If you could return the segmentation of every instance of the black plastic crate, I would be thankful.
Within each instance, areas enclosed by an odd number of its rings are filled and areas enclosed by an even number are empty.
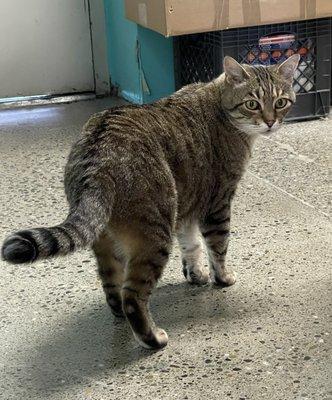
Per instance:
[[[297,101],[286,120],[298,120],[326,116],[329,112],[331,96],[331,24],[332,18],[319,19],[243,28],[239,28],[221,31],[185,35],[174,38],[174,54],[176,85],[177,89],[187,84],[200,81],[205,82],[213,79],[222,73],[222,61],[225,55],[231,56],[242,63],[268,65],[279,62],[294,53],[301,53],[301,59],[294,79],[294,89],[297,94]],[[276,41],[279,36],[284,36],[284,40],[271,45],[265,43],[274,37]]]

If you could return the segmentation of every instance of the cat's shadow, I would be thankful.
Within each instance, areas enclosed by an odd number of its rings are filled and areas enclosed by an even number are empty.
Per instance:
[[[101,304],[98,308],[85,310],[60,325],[59,329],[48,333],[43,341],[36,343],[32,356],[23,362],[28,370],[33,365],[29,372],[31,379],[28,386],[33,385],[32,389],[39,397],[42,392],[45,399],[48,393],[64,390],[67,386],[84,384],[92,377],[96,378],[112,370],[120,371],[130,364],[136,363],[143,358],[149,357],[154,353],[138,346],[134,340],[128,325],[125,320],[114,318],[106,305]],[[200,330],[199,325],[208,320],[222,318],[224,325],[230,324],[240,317],[238,311],[246,302],[249,310],[252,298],[244,298],[242,293],[232,288],[225,289],[209,287],[194,287],[184,282],[178,284],[161,286],[156,290],[151,304],[152,312],[158,325],[166,329],[170,338],[170,348],[173,341],[182,340],[179,336],[189,328]]]

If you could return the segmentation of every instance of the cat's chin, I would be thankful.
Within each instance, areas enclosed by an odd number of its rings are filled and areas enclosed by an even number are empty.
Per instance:
[[[273,132],[274,132],[274,130],[268,129],[265,127],[260,126],[256,125],[238,125],[237,128],[238,129],[248,135],[252,137],[256,137],[260,135],[268,135]]]
[[[261,133],[261,135],[265,137],[269,137],[274,134],[276,130],[268,130],[266,131]]]

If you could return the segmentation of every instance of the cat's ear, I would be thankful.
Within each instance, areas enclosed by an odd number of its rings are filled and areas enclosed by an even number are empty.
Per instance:
[[[277,71],[280,76],[285,80],[291,84],[292,84],[294,77],[295,72],[297,68],[300,58],[300,54],[294,54],[287,59],[277,67]]]
[[[223,65],[226,78],[229,82],[234,84],[237,85],[242,83],[249,78],[249,75],[245,70],[236,60],[229,56],[225,56],[224,58]]]

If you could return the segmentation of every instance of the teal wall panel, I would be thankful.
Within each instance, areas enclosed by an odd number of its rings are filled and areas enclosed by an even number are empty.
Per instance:
[[[143,97],[144,103],[154,101],[160,98],[168,95],[174,92],[175,88],[173,51],[173,38],[166,38],[160,34],[140,26],[138,26],[138,38],[140,46],[141,67],[147,82],[150,92],[143,91]]]
[[[112,85],[119,87],[120,95],[130,101],[137,103],[142,103],[143,99],[141,89],[139,71],[136,48],[137,30],[137,25],[124,18],[124,4],[123,0],[105,0],[105,12],[107,37],[108,55],[108,61],[110,72],[110,76]]]
[[[109,71],[112,85],[119,87],[119,92],[121,96],[130,101],[139,104],[152,102],[173,92],[175,88],[173,54],[173,40],[170,38],[166,38],[160,34],[140,26],[130,21],[125,18],[124,5],[123,0],[105,0],[105,6]]]

